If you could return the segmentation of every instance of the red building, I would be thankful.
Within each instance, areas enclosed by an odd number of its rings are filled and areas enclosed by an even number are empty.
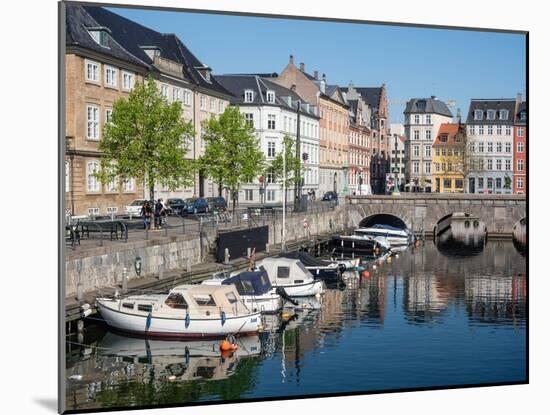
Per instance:
[[[526,102],[519,102],[516,108],[516,112],[514,124],[514,156],[513,154],[514,163],[513,192],[516,193],[522,194],[527,192],[527,180],[526,176],[527,168],[527,113]]]

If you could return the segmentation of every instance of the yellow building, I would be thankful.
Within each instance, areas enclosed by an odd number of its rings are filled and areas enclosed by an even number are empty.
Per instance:
[[[466,135],[463,125],[459,123],[445,123],[440,125],[438,134],[433,144],[432,170],[435,181],[435,192],[440,193],[464,193],[465,170],[464,168],[465,156],[465,149]]]

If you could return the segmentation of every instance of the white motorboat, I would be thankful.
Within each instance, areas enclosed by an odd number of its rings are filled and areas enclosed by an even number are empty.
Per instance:
[[[244,305],[234,285],[181,285],[174,288],[167,294],[130,295],[122,298],[117,296],[111,298],[105,297],[97,299],[98,310],[108,325],[120,330],[152,337],[222,337],[229,334],[240,335],[256,333],[261,325],[261,316],[259,311],[253,311]]]
[[[273,287],[282,287],[289,296],[296,297],[315,296],[324,292],[325,286],[323,280],[315,280],[313,276],[298,259],[280,258],[265,258],[257,263],[257,268],[261,271],[266,271]]]
[[[202,284],[209,285],[229,285],[233,284],[236,288],[244,304],[250,309],[254,311],[259,311],[263,313],[272,313],[280,311],[283,306],[283,300],[271,283],[270,279],[265,271],[253,271],[249,272],[240,272],[230,276],[225,273],[216,274],[213,278],[203,281]]]
[[[359,228],[355,230],[355,234],[370,236],[380,243],[384,240],[391,246],[408,245],[414,241],[414,236],[407,228],[403,229],[387,225],[377,224],[367,228]]]

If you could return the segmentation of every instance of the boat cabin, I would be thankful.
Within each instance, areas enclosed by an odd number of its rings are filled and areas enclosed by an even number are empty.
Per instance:
[[[264,270],[262,271],[242,272],[234,276],[224,279],[222,283],[224,285],[229,285],[234,284],[240,296],[260,296],[269,293],[273,288],[267,272]]]
[[[276,286],[287,285],[293,285],[309,283],[313,281],[313,276],[299,260],[279,257],[280,258],[265,258],[257,264],[259,270],[267,273],[272,284]]]

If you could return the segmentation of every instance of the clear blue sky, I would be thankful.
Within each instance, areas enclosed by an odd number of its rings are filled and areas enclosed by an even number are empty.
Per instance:
[[[526,75],[525,70],[525,35],[376,25],[310,21],[131,9],[113,8],[112,11],[160,32],[176,34],[202,62],[212,67],[214,74],[237,73],[280,72],[288,62],[288,56],[293,53],[295,64],[305,63],[307,72],[326,73],[328,83],[346,86],[350,80],[357,86],[376,86],[385,82],[390,101],[405,101],[412,97],[436,96],[443,100],[455,100],[462,113],[467,114],[470,98],[514,98],[519,91],[525,94]],[[402,122],[404,105],[398,103],[390,106],[391,122]]]

